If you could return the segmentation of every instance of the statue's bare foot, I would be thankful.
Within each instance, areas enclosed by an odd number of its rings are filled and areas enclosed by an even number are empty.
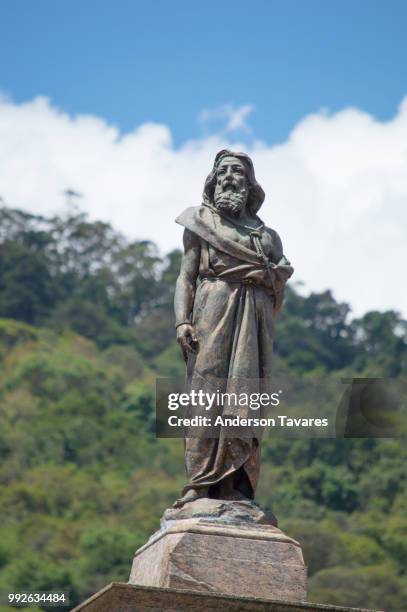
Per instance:
[[[189,489],[186,494],[182,497],[176,500],[173,505],[174,508],[180,508],[185,504],[196,500],[200,498],[207,497],[208,493],[208,488],[203,488],[198,491],[194,489]]]

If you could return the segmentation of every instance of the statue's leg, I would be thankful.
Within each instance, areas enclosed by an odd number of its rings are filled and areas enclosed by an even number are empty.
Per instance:
[[[234,474],[233,486],[236,492],[240,493],[245,499],[254,499],[254,492],[250,481],[244,468],[242,467]]]
[[[232,474],[222,479],[219,483],[210,487],[209,493],[209,497],[216,499],[229,501],[234,500],[246,500],[249,498],[241,492],[235,488],[235,474]]]

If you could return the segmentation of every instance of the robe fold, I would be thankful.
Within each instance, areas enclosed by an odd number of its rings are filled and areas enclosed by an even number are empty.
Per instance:
[[[190,207],[175,220],[198,236],[201,242],[201,251],[199,271],[199,283],[196,290],[191,321],[197,335],[198,351],[188,355],[187,370],[187,389],[212,393],[271,393],[271,381],[273,338],[273,317],[281,306],[285,283],[294,270],[280,251],[281,243],[276,232],[267,228],[261,231],[268,234],[264,249],[269,261],[267,266],[255,251],[222,234],[222,218],[210,206]],[[183,492],[208,486],[214,497],[222,479],[234,475],[234,487],[250,498],[254,497],[260,469],[260,440],[257,432],[248,430],[248,435],[231,438],[220,432],[219,438],[185,437],[185,464],[189,481]],[[231,403],[220,408],[223,416],[259,417],[249,406]]]

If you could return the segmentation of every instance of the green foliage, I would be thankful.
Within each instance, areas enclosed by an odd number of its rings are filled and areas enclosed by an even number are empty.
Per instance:
[[[113,580],[127,581],[132,554],[157,528],[160,515],[178,496],[183,483],[183,446],[181,440],[157,440],[154,435],[154,388],[156,376],[184,377],[184,364],[174,338],[172,306],[174,286],[180,260],[178,250],[161,259],[151,242],[129,242],[107,224],[88,221],[84,215],[44,218],[9,209],[0,209],[0,317],[0,351],[0,590],[69,590],[73,605]],[[257,501],[273,508],[282,528],[301,542],[310,577],[310,601],[402,611],[406,602],[407,522],[406,448],[402,440],[370,439],[265,439],[262,450],[263,462]],[[407,324],[395,312],[371,313],[350,321],[348,304],[338,304],[329,292],[302,297],[289,288],[285,307],[276,325],[276,371],[307,377],[330,373],[346,375],[402,376],[407,366]]]
[[[342,566],[322,570],[311,579],[309,596],[313,601],[328,602],[334,605],[349,605],[371,609],[394,610],[404,610],[407,593],[405,579],[397,574],[391,564],[385,564],[350,568]]]

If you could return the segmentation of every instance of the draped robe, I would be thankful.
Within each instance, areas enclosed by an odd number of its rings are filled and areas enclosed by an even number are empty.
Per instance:
[[[191,321],[195,329],[199,350],[188,355],[187,370],[187,388],[211,393],[271,392],[273,333],[273,317],[281,306],[284,286],[294,270],[282,252],[281,242],[275,230],[264,228],[260,233],[261,246],[268,259],[268,267],[253,247],[247,247],[249,230],[239,229],[246,240],[232,240],[225,227],[233,225],[208,205],[187,208],[175,221],[199,237],[201,245],[199,280],[196,290]],[[219,438],[185,437],[185,465],[189,481],[183,492],[208,486],[210,496],[217,497],[216,492],[224,478],[233,475],[235,488],[249,498],[254,498],[260,467],[260,441],[257,433],[231,438],[223,435],[221,430]],[[249,406],[229,405],[220,408],[223,416],[255,417]]]

